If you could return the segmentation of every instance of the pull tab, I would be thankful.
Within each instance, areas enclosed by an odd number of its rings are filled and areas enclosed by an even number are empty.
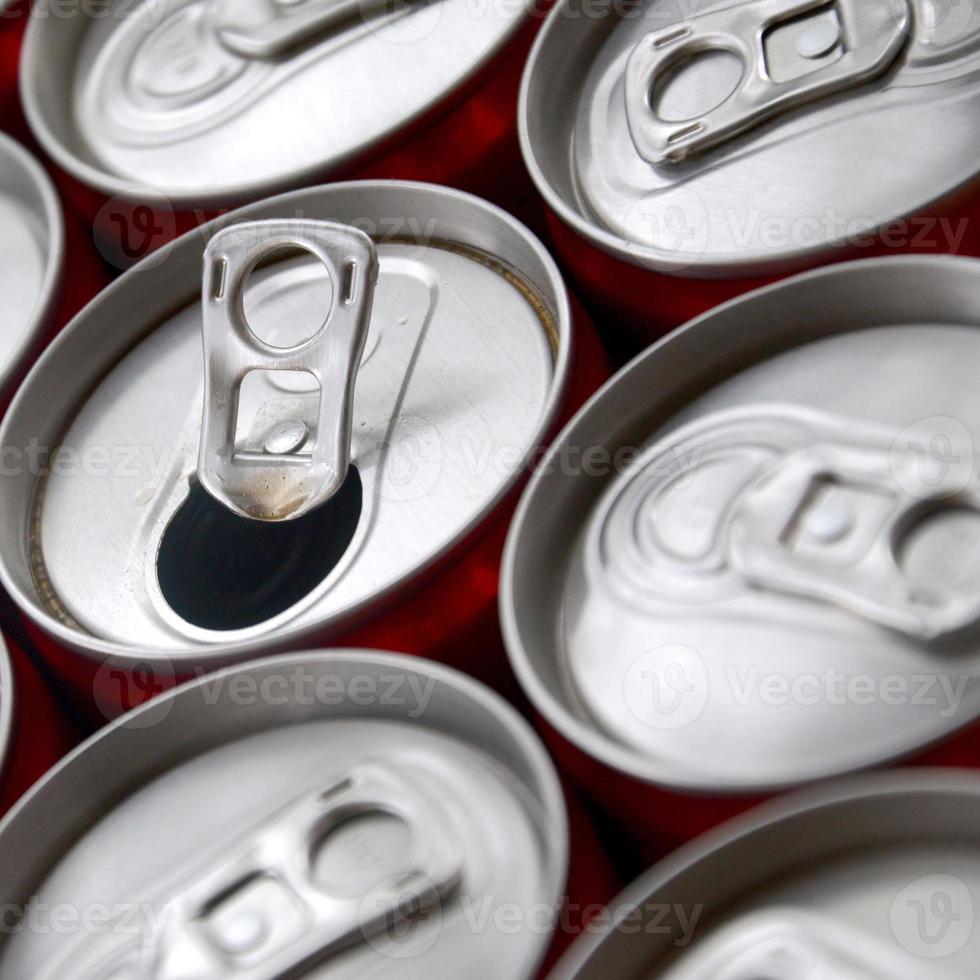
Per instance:
[[[906,42],[911,19],[908,0],[755,0],[732,7],[710,12],[645,36],[629,56],[625,77],[625,96],[628,125],[638,154],[649,163],[658,164],[675,162],[732,138],[774,116],[875,79],[893,64]],[[680,122],[659,118],[654,102],[658,88],[677,67],[709,51],[727,51],[740,58],[744,69],[738,86],[722,104],[700,117]],[[840,28],[835,31],[827,19],[798,35],[795,53],[804,69],[798,76],[777,82],[773,79],[766,42],[774,30],[808,15],[834,11]],[[840,45],[841,55],[830,63],[816,64]]]
[[[198,471],[201,484],[214,498],[239,515],[265,521],[293,520],[331,498],[343,483],[349,466],[354,385],[366,338],[378,268],[377,253],[369,237],[353,227],[325,222],[295,220],[253,222],[233,226],[214,235],[205,252],[202,315],[205,362],[205,392]],[[290,349],[274,348],[258,339],[245,322],[243,289],[256,264],[275,251],[289,247],[308,251],[322,262],[333,282],[333,302],[325,323],[312,338]],[[248,373],[259,371],[305,372],[319,383],[319,407],[314,432],[301,420],[284,418],[271,434],[263,452],[247,451],[236,446],[240,389]],[[311,437],[314,445],[309,456],[299,452]]]
[[[747,490],[735,505],[731,522],[731,565],[752,585],[834,603],[870,621],[926,641],[961,631],[980,622],[980,589],[969,573],[958,574],[954,566],[980,544],[980,489],[974,479],[964,488],[962,474],[951,468],[924,486],[916,475],[921,462],[914,452],[899,450],[894,443],[853,445],[854,427],[840,421],[839,442],[811,446],[784,457]],[[927,574],[911,576],[903,560],[918,532]]]
[[[295,975],[337,951],[426,915],[461,883],[462,858],[445,809],[394,768],[377,761],[354,768],[345,780],[292,803],[250,836],[228,850],[222,860],[147,904],[156,909],[157,932],[140,943],[119,944],[120,930],[108,929],[71,953],[71,974],[83,980],[109,980],[118,976],[140,980],[272,980]],[[392,818],[403,825],[403,833],[379,855],[373,852],[369,829],[343,846],[346,874],[325,885],[315,876],[315,852],[346,824],[370,815]],[[49,971],[48,980],[65,975],[62,962]],[[357,885],[370,881],[365,892],[351,886],[353,874]]]
[[[358,17],[363,19],[393,8],[389,0],[218,0],[215,11],[215,23],[218,39],[226,49],[247,59],[270,60],[283,55],[292,48],[327,34]]]

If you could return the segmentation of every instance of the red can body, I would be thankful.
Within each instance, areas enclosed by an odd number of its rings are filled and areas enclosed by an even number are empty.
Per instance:
[[[13,703],[12,735],[6,759],[0,759],[0,817],[43,775],[80,741],[80,734],[61,709],[54,695],[29,657],[10,641],[6,640],[7,653],[12,669]]]
[[[387,179],[430,182],[466,191],[489,200],[532,223],[538,212],[538,200],[520,153],[515,109],[523,67],[541,19],[536,13],[490,63],[433,110],[348,164],[323,170],[322,180]],[[56,168],[56,181],[64,196],[91,226],[100,252],[118,269],[125,269],[163,245],[248,201],[235,199],[214,204],[205,199],[198,208],[172,206],[166,199],[114,197],[110,198]],[[286,185],[268,190],[263,196],[291,189]]]
[[[547,219],[551,240],[579,294],[602,315],[613,335],[634,353],[673,329],[727,301],[808,268],[837,262],[899,254],[949,253],[980,257],[980,191],[960,195],[927,214],[898,219],[875,236],[841,248],[806,266],[788,269],[781,275],[750,277],[699,279],[660,273],[623,261],[587,242],[549,209]]]
[[[404,586],[399,592],[343,632],[303,643],[303,649],[320,644],[397,650],[451,665],[474,676],[498,690],[514,692],[514,682],[500,636],[497,602],[500,564],[508,525],[519,495],[520,487],[513,489],[488,522],[440,562]],[[131,709],[180,682],[196,678],[198,674],[149,657],[139,671],[120,670],[110,663],[99,663],[66,648],[24,616],[32,642],[59,677],[93,729],[118,714]],[[572,366],[555,432],[611,374],[608,359],[594,326],[579,305],[573,301],[575,330]],[[271,638],[264,652],[284,649]],[[531,458],[527,472],[538,462]]]
[[[756,795],[689,793],[641,781],[602,764],[572,745],[543,720],[538,718],[538,728],[560,768],[582,792],[585,798],[605,812],[624,833],[624,845],[636,858],[638,866],[645,867],[665,857],[669,852],[778,794]],[[980,723],[974,723],[947,739],[906,760],[908,766],[980,768]]]
[[[0,6],[0,130],[21,138],[27,128],[21,109],[18,91],[18,73],[21,47],[29,16],[29,3],[24,0],[17,0]]]

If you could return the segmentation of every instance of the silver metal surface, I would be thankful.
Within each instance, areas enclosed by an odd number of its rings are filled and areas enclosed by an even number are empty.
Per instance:
[[[951,466],[922,479],[922,453],[899,444],[903,433],[777,403],[711,412],[654,442],[604,496],[591,523],[584,559],[588,580],[602,583],[627,603],[656,605],[657,601],[717,602],[720,587],[705,583],[729,575],[756,589],[834,603],[850,613],[924,643],[974,627],[980,619],[980,595],[969,575],[917,578],[907,564],[910,536],[940,537],[933,550],[952,544],[952,538],[941,529],[953,522],[957,532],[980,517],[980,487],[975,473],[964,483],[962,469]],[[950,446],[951,454],[971,452],[971,445]],[[697,499],[697,514],[691,510],[690,498]]]
[[[0,433],[2,445],[59,447],[68,465],[24,469],[1,480],[0,572],[22,609],[60,642],[92,658],[151,656],[209,665],[240,661],[246,654],[341,632],[462,543],[487,520],[524,471],[524,456],[541,444],[563,398],[570,364],[571,320],[561,276],[543,246],[504,212],[467,195],[427,185],[380,182],[339,184],[285,196],[235,213],[225,223],[281,218],[300,212],[309,220],[331,220],[383,229],[390,220],[399,234],[378,242],[380,268],[369,333],[356,386],[351,461],[361,488],[361,506],[349,544],[332,568],[290,607],[240,629],[203,627],[177,614],[161,587],[158,557],[195,487],[203,400],[200,287],[202,250],[217,226],[181,239],[163,265],[137,267],[104,292],[44,354],[10,409]],[[267,336],[293,336],[297,321],[326,307],[317,260],[291,259],[256,269],[245,290],[245,306]],[[237,428],[259,443],[284,423],[312,419],[309,388],[256,372],[256,383],[242,385]],[[311,555],[328,549],[344,528],[319,525],[310,543]],[[294,525],[247,522],[264,528]],[[204,552],[197,563],[215,564]]]
[[[0,783],[9,761],[13,735],[13,716],[15,708],[15,695],[12,665],[5,641],[0,634]]]
[[[377,252],[368,235],[350,226],[301,220],[237,225],[213,236],[205,252],[202,300],[202,322],[204,345],[204,394],[198,476],[202,486],[216,499],[241,516],[270,521],[296,519],[333,497],[348,477],[355,379],[363,356],[378,272]],[[260,261],[287,247],[301,248],[320,261],[328,273],[332,296],[319,330],[293,346],[271,344],[257,336],[246,320],[243,296],[248,279]],[[237,436],[242,385],[251,371],[270,371],[274,385],[298,378],[302,384],[315,383],[317,405],[313,421],[289,419],[278,423],[260,445],[252,446]],[[314,440],[307,453],[299,453],[308,436]]]
[[[612,903],[614,921],[575,943],[549,980],[600,980],[613,975],[628,980],[756,980],[911,980],[926,977],[942,980],[973,980],[980,948],[975,918],[980,898],[980,779],[975,772],[923,769],[915,772],[863,778],[770,804],[702,838],[648,871]]]
[[[70,971],[86,976],[116,975],[129,970],[139,976],[178,980],[231,978],[270,980],[289,975],[359,941],[433,911],[460,885],[463,862],[444,803],[413,786],[413,774],[378,762],[357,766],[339,782],[321,787],[291,803],[244,840],[229,842],[219,860],[204,870],[197,869],[162,896],[153,896],[153,903],[169,912],[151,959],[140,941],[123,941],[111,930],[73,951],[66,961],[49,966],[43,976],[55,980]],[[381,880],[366,911],[363,895],[325,894],[309,856],[346,823],[378,816],[403,824],[407,846],[398,871]],[[277,922],[262,921],[273,905],[288,907],[296,899],[304,912]]]
[[[891,66],[907,40],[910,17],[908,0],[837,0],[832,6],[841,23],[835,32],[822,21],[797,40],[797,53],[806,60],[824,57],[835,48],[843,35],[847,40],[846,48],[830,66],[813,73],[805,71],[788,80],[774,81],[766,63],[769,34],[799,17],[827,11],[827,0],[756,0],[744,6],[729,7],[646,36],[633,51],[626,65],[625,88],[627,122],[639,155],[653,165],[679,161],[755,127],[768,118],[875,79]],[[678,122],[661,118],[653,101],[671,72],[703,53],[719,50],[733,52],[743,64],[743,76],[737,88],[722,104],[700,118]]]
[[[0,303],[0,388],[6,386],[40,340],[56,301],[63,269],[64,235],[60,205],[51,182],[39,164],[18,144],[5,135],[0,133]]]
[[[677,331],[626,367],[565,429],[535,476],[510,531],[500,589],[507,646],[521,682],[549,722],[591,756],[636,777],[669,786],[715,792],[767,791],[895,759],[942,737],[980,715],[980,651],[975,624],[975,584],[980,573],[980,522],[975,495],[980,427],[980,399],[969,367],[980,359],[980,262],[953,259],[890,259],[844,265],[754,293]],[[586,472],[567,463],[598,456],[603,464]]]
[[[139,0],[114,0],[99,11],[66,18],[52,13],[46,0],[27,30],[21,70],[22,97],[31,126],[48,153],[75,177],[109,195],[160,192],[177,208],[238,203],[319,178],[394,134],[448,98],[507,44],[528,18],[529,3],[486,4],[477,11],[468,0],[437,0],[415,4],[264,0]]]
[[[912,215],[935,219],[929,236],[953,250],[964,229],[937,225],[957,193],[971,194],[977,185],[980,134],[973,122],[980,111],[980,5],[974,0],[884,0],[880,3],[804,3],[807,13],[761,31],[774,9],[787,12],[791,5],[747,0],[709,0],[694,6],[681,0],[644,0],[639,5],[602,4],[587,17],[575,15],[573,0],[563,0],[551,13],[539,35],[522,84],[519,130],[526,163],[540,191],[561,219],[590,242],[622,260],[663,272],[700,278],[764,275],[832,259],[841,249]],[[908,245],[924,228],[905,224],[896,232]],[[857,17],[875,22],[869,34],[856,30]],[[858,62],[860,83],[843,79]]]
[[[521,980],[531,975],[549,940],[547,930],[499,925],[496,910],[549,907],[560,894],[567,862],[567,832],[560,787],[548,757],[525,722],[497,696],[461,675],[418,658],[351,650],[276,657],[195,682],[120,720],[82,746],[40,783],[0,825],[0,892],[6,909],[27,901],[80,911],[73,928],[17,930],[0,938],[0,977],[161,978],[397,977],[415,980],[465,972],[486,980]],[[93,927],[95,909],[112,910],[110,921]]]

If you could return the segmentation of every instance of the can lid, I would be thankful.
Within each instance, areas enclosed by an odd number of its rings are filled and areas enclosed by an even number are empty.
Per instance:
[[[12,742],[15,704],[15,695],[12,665],[5,639],[0,634],[0,781],[2,779],[5,769],[8,764]]]
[[[653,0],[625,8],[609,3],[597,19],[569,16],[570,0],[554,9],[536,47],[525,78],[521,109],[525,157],[538,184],[558,213],[589,239],[626,260],[663,271],[692,276],[740,276],[799,266],[808,258],[831,256],[834,247],[858,243],[895,220],[911,217],[977,177],[977,142],[968,120],[980,107],[980,6],[972,0],[948,4],[902,0],[748,0],[701,3],[694,14],[675,0]],[[561,106],[553,103],[555,90],[563,92]]]
[[[133,188],[152,188],[180,207],[213,203],[236,203],[322,174],[398,132],[452,94],[502,47],[527,19],[527,3],[474,5],[464,0],[428,2],[371,0],[164,0],[102,17],[91,12],[67,19],[38,13],[26,34],[21,88],[29,121],[48,152],[74,175],[109,194],[140,193]]]
[[[980,501],[975,452],[980,442],[980,405],[967,364],[980,356],[980,262],[882,260],[797,278],[724,307],[670,337],[626,368],[563,434],[525,500],[512,532],[502,592],[509,644],[520,674],[551,721],[587,751],[642,778],[708,791],[765,791],[881,762],[925,746],[980,714],[980,591]],[[586,447],[599,447],[605,464],[595,478],[569,475],[561,460],[578,458]],[[545,564],[555,585],[544,602],[524,590]],[[569,545],[567,526],[582,528]],[[542,524],[542,508],[557,515]]]
[[[5,230],[0,238],[0,387],[8,383],[32,347],[38,344],[57,295],[63,262],[64,234],[60,204],[51,182],[41,167],[24,148],[0,132],[0,225]]]
[[[863,980],[886,980],[927,975],[942,980],[966,980],[974,975],[978,945],[975,927],[980,893],[980,840],[977,835],[980,783],[975,773],[919,770],[863,779],[785,798],[715,831],[644,874],[612,903],[613,919],[593,935],[579,940],[555,970],[554,980],[598,980],[617,968],[632,976],[668,976],[673,980],[745,980],[749,978]]]
[[[184,238],[163,264],[134,269],[85,311],[46,353],[4,424],[11,446],[38,440],[52,452],[5,489],[23,503],[26,568],[13,568],[14,592],[27,575],[28,608],[87,649],[123,648],[200,658],[241,655],[242,646],[341,629],[462,542],[494,512],[545,435],[563,394],[569,362],[570,318],[560,276],[544,249],[502,212],[458,192],[416,185],[354,183],[328,187],[245,210],[210,245],[204,302],[210,415],[204,416],[205,363],[202,358],[201,237]],[[337,227],[372,217],[427,231],[371,243],[359,232]],[[234,243],[252,242],[255,220],[270,221],[244,263],[212,276]],[[222,316],[232,310],[236,328],[214,315],[214,288],[225,281]],[[296,207],[308,216],[283,235],[279,222]],[[378,277],[365,338],[363,332],[376,249]],[[285,243],[302,246],[303,254],[259,255]],[[346,259],[356,254],[358,311]],[[37,416],[53,403],[63,423]],[[71,389],[56,381],[73,364]],[[344,247],[331,255],[319,247],[328,240]],[[290,520],[253,519],[289,513]]]
[[[24,821],[44,815],[44,838],[20,857],[19,879],[32,878],[32,895],[90,913],[56,936],[28,929],[0,946],[3,971],[47,980],[71,975],[90,980],[124,977],[142,980],[273,980],[280,977],[432,976],[450,974],[464,962],[480,976],[518,979],[530,975],[546,944],[549,930],[499,925],[494,909],[522,910],[553,906],[562,884],[567,843],[560,788],[542,747],[512,711],[484,688],[422,660],[358,650],[264,660],[187,686],[92,739],[19,807],[0,831],[0,868],[9,869]],[[124,768],[84,802],[74,799],[74,783],[93,768]],[[23,901],[17,885],[4,882],[4,902]],[[108,920],[92,928],[97,909],[112,910]],[[488,920],[473,926],[478,908]]]

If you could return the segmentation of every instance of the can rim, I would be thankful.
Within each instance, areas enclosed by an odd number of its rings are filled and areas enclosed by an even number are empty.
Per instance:
[[[559,896],[566,884],[570,859],[569,820],[561,784],[553,761],[528,721],[499,694],[461,671],[425,658],[387,651],[342,647],[269,656],[245,662],[184,683],[119,717],[92,735],[66,755],[32,786],[0,821],[0,841],[23,813],[26,820],[31,818],[27,812],[54,782],[93,746],[129,727],[133,723],[197,689],[252,671],[310,664],[356,664],[398,668],[426,675],[473,702],[486,711],[518,750],[532,775],[550,825],[548,847],[554,859],[554,879],[549,891]],[[537,949],[529,966],[540,965],[553,937],[550,932],[538,936]]]
[[[549,980],[575,980],[591,956],[621,924],[628,909],[641,907],[649,896],[669,886],[676,877],[700,862],[753,835],[763,833],[783,822],[812,812],[864,801],[886,800],[890,797],[917,794],[953,793],[980,798],[980,774],[972,770],[936,767],[925,767],[917,770],[869,774],[849,777],[829,784],[797,791],[787,796],[761,804],[747,813],[734,818],[681,847],[643,873],[616,897],[611,916],[605,918],[586,938],[574,943],[558,962]]]
[[[0,784],[4,774],[10,763],[10,753],[13,742],[13,718],[16,694],[14,686],[13,665],[5,638],[0,634]]]
[[[680,337],[699,330],[701,324],[742,304],[807,283],[875,269],[960,267],[980,274],[980,260],[956,256],[906,255],[842,263],[806,272],[738,296],[702,314],[663,337],[626,364],[579,409],[556,436],[522,494],[506,538],[502,560],[498,606],[507,656],[520,684],[538,712],[565,739],[596,762],[642,782],[696,796],[729,797],[764,795],[798,788],[822,780],[840,777],[912,756],[941,741],[980,718],[980,687],[974,686],[962,701],[971,707],[958,722],[928,738],[908,738],[886,752],[870,749],[850,763],[830,766],[801,780],[790,778],[759,782],[748,779],[719,785],[706,778],[671,769],[622,746],[576,716],[541,679],[524,644],[518,620],[518,592],[515,581],[521,543],[533,518],[532,510],[539,496],[548,489],[543,485],[551,471],[558,468],[557,459],[562,447],[583,420],[599,408],[605,397]]]
[[[465,73],[446,85],[417,109],[371,139],[346,152],[311,166],[280,172],[277,176],[229,183],[211,191],[153,185],[141,185],[138,180],[114,175],[86,162],[72,152],[48,124],[43,99],[35,90],[34,80],[45,72],[41,39],[43,18],[32,18],[24,34],[18,81],[21,100],[29,127],[40,145],[51,158],[71,176],[109,198],[135,203],[155,202],[156,206],[169,206],[178,211],[190,209],[205,202],[216,207],[234,207],[314,183],[319,183],[351,162],[370,153],[398,134],[404,132],[451,99],[457,90],[464,87],[492,63],[534,18],[535,0],[522,0],[522,14],[483,56],[473,61]]]
[[[523,72],[518,99],[518,136],[523,160],[535,186],[552,212],[569,228],[588,243],[617,260],[655,272],[683,279],[741,279],[799,272],[817,264],[845,260],[847,241],[842,239],[802,246],[777,252],[741,251],[735,256],[706,253],[693,257],[678,257],[674,252],[629,241],[601,227],[570,206],[549,181],[541,164],[528,117],[532,88],[538,85],[539,64],[553,32],[573,0],[560,0],[549,13],[536,37]],[[980,166],[969,176],[938,193],[928,194],[900,212],[887,216],[872,228],[860,233],[876,237],[892,223],[928,208],[939,207],[974,188],[980,189]]]
[[[528,443],[529,448],[543,445],[553,429],[568,388],[574,348],[570,297],[556,262],[541,241],[524,224],[498,206],[461,190],[423,182],[377,180],[337,182],[285,193],[240,208],[189,231],[164,248],[202,251],[210,235],[221,226],[271,213],[284,206],[300,208],[305,200],[357,190],[370,193],[392,190],[398,193],[457,199],[484,212],[487,216],[509,228],[533,253],[547,276],[556,301],[554,311],[558,336],[551,387],[538,424]],[[110,658],[122,664],[151,661],[177,664],[189,662],[217,668],[266,651],[272,643],[297,647],[313,640],[313,636],[350,628],[377,606],[390,600],[404,589],[408,580],[403,578],[370,595],[326,623],[287,624],[272,634],[225,642],[155,651],[145,650],[75,631],[38,606],[21,586],[10,566],[10,555],[0,551],[0,581],[21,610],[47,634],[92,662]],[[29,399],[34,379],[70,339],[80,323],[98,303],[129,288],[131,283],[160,260],[154,252],[117,278],[75,316],[38,358],[16,393],[0,425],[0,445],[6,445],[13,422]],[[527,476],[519,467],[456,534],[412,572],[412,580],[425,575],[492,519],[504,501]]]
[[[54,186],[40,163],[20,143],[0,131],[0,154],[14,161],[31,181],[42,202],[44,220],[48,234],[48,246],[44,273],[36,302],[18,342],[12,349],[6,359],[0,362],[0,386],[10,383],[40,338],[40,334],[53,315],[60,280],[64,270],[66,245],[64,224],[60,202]]]

